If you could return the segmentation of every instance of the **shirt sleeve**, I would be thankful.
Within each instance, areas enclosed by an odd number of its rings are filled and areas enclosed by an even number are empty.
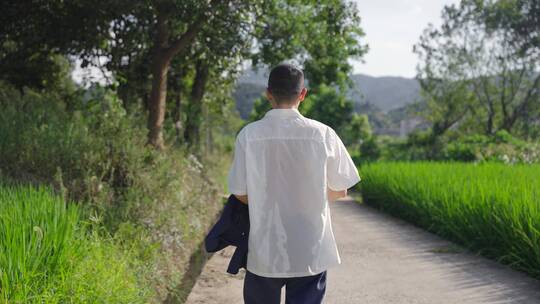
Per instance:
[[[245,133],[242,129],[237,136],[235,142],[235,147],[233,159],[233,162],[230,168],[228,176],[228,192],[232,194],[241,195],[247,195],[246,167],[245,139]]]
[[[327,162],[327,184],[330,189],[334,191],[340,191],[345,190],[353,186],[361,180],[356,167],[345,146],[342,141],[332,128],[329,132],[328,144],[329,154]]]

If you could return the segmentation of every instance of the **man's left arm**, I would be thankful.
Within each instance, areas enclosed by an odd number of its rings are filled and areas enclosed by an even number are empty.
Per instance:
[[[228,191],[244,204],[248,203],[246,172],[245,138],[244,128],[239,133],[235,141],[235,147],[233,161],[228,176]]]

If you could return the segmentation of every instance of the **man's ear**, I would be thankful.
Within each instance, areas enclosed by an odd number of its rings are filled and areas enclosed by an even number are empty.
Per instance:
[[[303,101],[305,97],[307,94],[307,88],[304,87],[301,92],[299,96],[299,101]]]
[[[273,101],[273,97],[269,89],[267,88],[265,91],[266,97],[268,100],[272,102]]]
[[[267,100],[269,101],[272,107],[274,107],[275,104],[273,95],[272,94],[271,92],[267,87],[266,92],[265,90]]]

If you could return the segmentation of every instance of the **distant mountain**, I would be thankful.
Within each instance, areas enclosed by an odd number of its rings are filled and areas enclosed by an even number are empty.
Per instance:
[[[385,113],[392,110],[398,109],[415,102],[420,99],[419,92],[420,88],[417,79],[398,77],[376,77],[360,74],[350,76],[354,85],[348,92],[348,96],[355,104],[355,109],[361,113],[366,103],[376,108]],[[238,79],[236,88],[233,94],[236,102],[236,106],[242,118],[246,119],[251,111],[254,101],[263,94],[267,83],[268,71],[263,68],[258,70],[248,70],[242,75]]]
[[[400,108],[419,100],[420,85],[416,79],[400,77],[374,77],[361,74],[351,76],[354,86],[348,93],[350,99],[355,103],[363,104],[366,103],[372,104],[384,112]]]

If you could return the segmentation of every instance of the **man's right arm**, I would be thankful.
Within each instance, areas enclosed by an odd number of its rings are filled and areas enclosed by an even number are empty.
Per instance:
[[[331,202],[343,197],[347,196],[347,190],[361,180],[357,169],[342,141],[332,129],[329,129],[330,131],[328,139],[328,144],[330,152],[330,156],[327,163],[327,186],[328,200]]]
[[[337,201],[336,200],[347,196],[347,190],[336,191],[332,190],[329,188],[327,188],[328,197],[328,201],[331,202]]]

